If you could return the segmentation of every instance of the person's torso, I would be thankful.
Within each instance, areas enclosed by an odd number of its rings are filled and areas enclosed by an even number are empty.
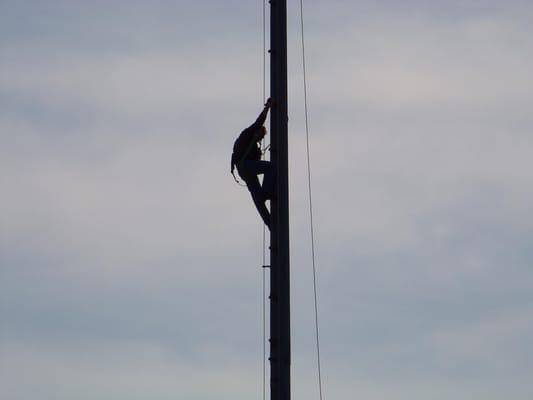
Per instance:
[[[237,139],[234,144],[233,151],[233,157],[236,164],[243,160],[261,160],[261,150],[259,144],[255,140],[255,138],[252,132],[246,130],[241,133]]]

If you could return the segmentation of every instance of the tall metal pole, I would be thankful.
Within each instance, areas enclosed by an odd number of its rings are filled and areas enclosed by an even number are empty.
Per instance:
[[[271,265],[270,280],[271,284],[270,301],[270,338],[271,400],[290,400],[290,364],[291,360],[290,339],[290,267],[289,244],[289,210],[288,179],[288,132],[287,67],[287,11],[286,0],[270,0],[271,8],[271,51],[271,96],[272,100],[271,117],[271,159],[276,175],[275,195],[271,202]]]

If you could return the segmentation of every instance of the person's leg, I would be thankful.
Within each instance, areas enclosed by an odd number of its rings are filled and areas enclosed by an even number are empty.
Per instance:
[[[247,185],[249,191],[256,207],[266,226],[270,228],[270,213],[267,208],[265,204],[265,199],[262,193],[261,186],[258,179],[256,175],[242,177],[244,178]]]
[[[268,162],[264,170],[263,174],[264,174],[262,186],[262,192],[265,200],[269,200],[273,198],[275,188],[274,187],[274,179],[275,175],[272,163]]]
[[[244,172],[255,175],[259,175],[263,174],[270,169],[270,163],[269,161],[261,160],[244,160],[243,163],[244,168],[246,171]]]
[[[264,199],[262,195],[257,193],[251,193],[252,197],[253,200],[259,213],[262,218],[265,225],[270,229],[270,222],[271,218],[270,213],[265,204]]]
[[[263,175],[263,183],[261,187],[261,192],[264,198],[264,200],[271,199],[274,189],[274,173],[272,163],[268,161],[261,160],[255,161],[247,160],[244,165],[247,173],[251,175]]]

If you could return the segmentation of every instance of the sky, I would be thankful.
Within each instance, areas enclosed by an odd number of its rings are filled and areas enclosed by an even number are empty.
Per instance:
[[[263,103],[262,1],[21,1],[0,0],[0,398],[12,400],[262,399],[262,225],[246,189],[236,185],[229,172],[231,147],[236,136],[257,117]],[[324,399],[530,400],[533,395],[533,156],[533,4],[528,1],[375,1],[304,1],[314,218]],[[292,398],[318,399],[306,163],[299,2],[288,1],[290,206],[291,210]]]

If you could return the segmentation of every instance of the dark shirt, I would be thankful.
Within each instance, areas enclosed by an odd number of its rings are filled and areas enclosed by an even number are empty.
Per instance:
[[[241,132],[241,133],[234,143],[231,161],[231,171],[233,171],[234,167],[244,160],[260,160],[262,155],[260,147],[258,134],[264,123],[268,112],[268,107],[264,109],[253,124]]]

